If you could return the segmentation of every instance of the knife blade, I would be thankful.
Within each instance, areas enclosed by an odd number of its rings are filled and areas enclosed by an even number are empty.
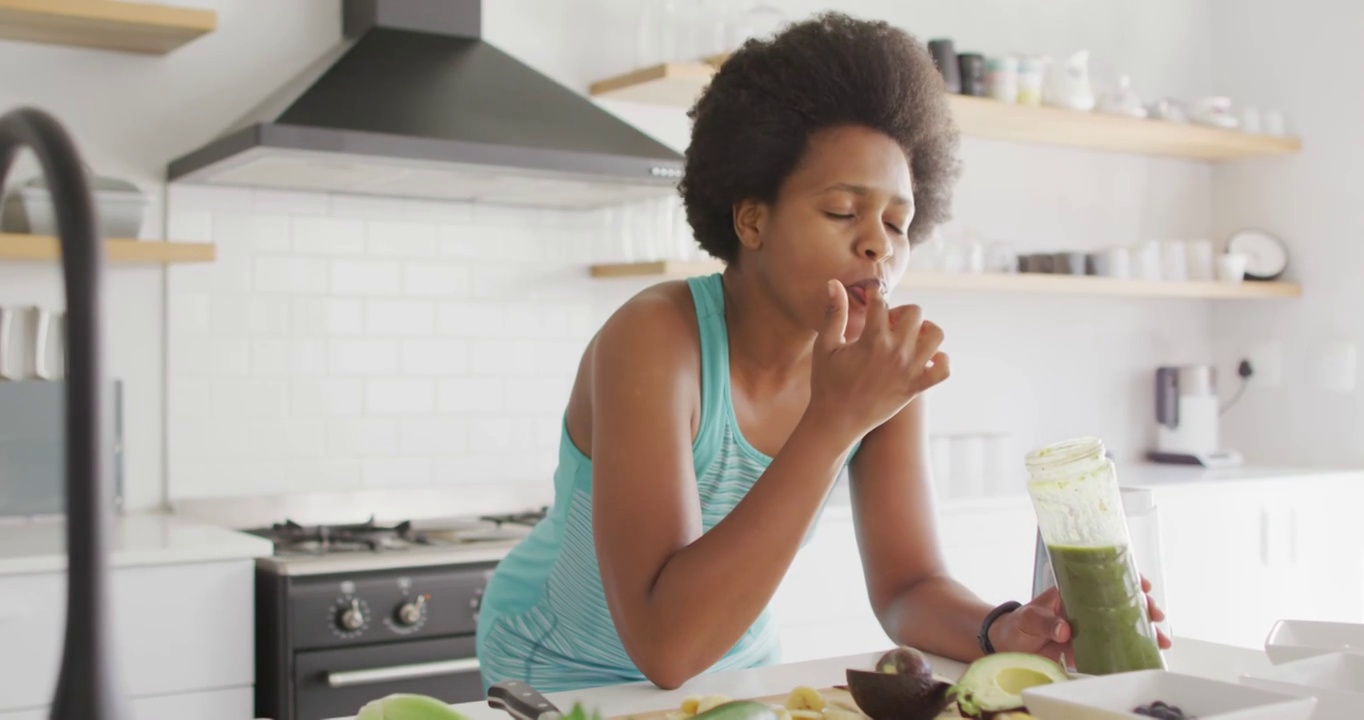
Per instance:
[[[503,710],[518,720],[559,720],[562,716],[562,712],[542,695],[527,684],[519,681],[503,681],[491,685],[488,692],[488,704],[492,707]]]

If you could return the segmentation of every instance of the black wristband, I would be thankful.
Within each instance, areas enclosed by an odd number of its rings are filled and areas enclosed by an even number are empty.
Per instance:
[[[978,636],[979,645],[984,655],[993,655],[996,651],[989,639],[988,634],[992,625],[1000,616],[1014,611],[1022,607],[1022,603],[1015,601],[1009,601],[994,608],[986,617],[982,623]]]

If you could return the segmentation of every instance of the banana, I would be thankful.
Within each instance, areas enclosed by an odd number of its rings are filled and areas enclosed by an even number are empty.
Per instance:
[[[787,710],[793,720],[825,720],[823,713],[821,711],[800,709],[796,710]]]
[[[786,708],[793,711],[808,710],[818,712],[823,711],[826,706],[825,698],[815,689],[807,686],[798,686],[791,691],[786,702]],[[793,718],[797,716],[793,712]]]
[[[733,699],[727,696],[717,694],[715,695],[708,695],[698,698],[695,714],[704,713],[718,706],[731,701]]]
[[[773,705],[772,707],[777,716],[777,720],[793,720],[792,716],[789,710],[784,707]]]
[[[698,712],[699,703],[701,699],[699,696],[690,696],[683,700],[680,707],[680,710],[687,715],[694,715]]]

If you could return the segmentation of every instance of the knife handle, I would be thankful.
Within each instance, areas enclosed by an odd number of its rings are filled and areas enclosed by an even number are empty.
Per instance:
[[[488,702],[491,707],[504,710],[519,720],[537,720],[548,714],[559,715],[558,709],[543,696],[526,683],[512,680],[495,683],[490,686],[488,693]]]

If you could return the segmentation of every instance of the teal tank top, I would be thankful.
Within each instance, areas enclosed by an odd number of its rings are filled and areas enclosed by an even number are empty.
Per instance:
[[[478,618],[477,647],[485,690],[493,682],[517,679],[543,692],[556,692],[646,680],[624,650],[605,600],[593,539],[591,461],[571,441],[565,421],[561,426],[559,461],[554,478],[555,501],[547,516],[498,565],[486,589]],[[730,396],[729,349],[721,276],[717,274],[688,279],[698,320],[701,358],[701,419],[692,448],[704,528],[707,532],[734,509],[772,460],[751,446],[739,431]],[[766,609],[744,635],[708,672],[773,665],[779,658],[777,628]]]

